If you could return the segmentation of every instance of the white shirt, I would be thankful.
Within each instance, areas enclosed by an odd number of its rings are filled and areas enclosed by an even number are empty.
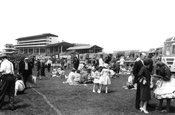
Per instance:
[[[25,70],[28,70],[28,64],[29,63],[25,62]]]
[[[52,64],[52,61],[51,60],[47,60],[46,64],[49,65],[47,64]]]
[[[5,58],[1,64],[0,71],[1,72],[3,73],[1,74],[14,74],[14,70],[13,65],[11,62],[6,59]]]
[[[128,78],[128,83],[133,84],[133,76],[131,74]]]
[[[21,80],[17,80],[15,83],[15,90],[19,91],[23,91],[25,88],[24,82]]]
[[[103,67],[104,66],[104,62],[102,58],[100,58],[99,61],[99,67]]]

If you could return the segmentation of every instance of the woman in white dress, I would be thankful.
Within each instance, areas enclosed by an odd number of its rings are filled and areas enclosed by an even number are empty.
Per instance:
[[[105,93],[108,93],[108,85],[112,84],[111,83],[110,76],[111,78],[111,73],[109,67],[109,65],[108,64],[104,64],[104,67],[101,72],[101,76],[99,81],[100,87],[99,91],[97,92],[100,93],[101,93],[102,86],[105,86]]]
[[[70,72],[68,76],[64,76],[67,78],[66,82],[62,82],[65,83],[66,83],[70,85],[74,85],[75,72],[76,71],[74,67],[71,72]]]
[[[24,80],[23,82],[23,77],[21,75],[17,75],[16,81],[15,84],[15,94],[14,94],[16,97],[18,92],[24,93],[25,89]]]
[[[175,98],[175,80],[174,75],[172,75],[170,70],[168,66],[167,66],[163,63],[162,62],[158,62],[156,65],[157,71],[158,69],[157,75],[153,75],[158,79],[156,83],[156,87],[154,91],[154,94],[155,98],[159,100],[159,105],[158,110],[162,110],[162,113],[163,112],[169,112],[170,110],[171,99]],[[163,100],[167,100],[167,103],[166,110],[163,110],[162,109]]]

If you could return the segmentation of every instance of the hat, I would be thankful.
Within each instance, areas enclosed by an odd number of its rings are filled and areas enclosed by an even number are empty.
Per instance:
[[[146,64],[146,66],[150,64],[151,64],[150,60],[151,59],[147,58],[143,60],[145,66]]]
[[[146,56],[146,53],[143,53],[142,51],[141,55]]]
[[[0,58],[7,57],[7,55],[6,54],[2,54],[1,53]]]
[[[159,61],[156,63],[156,66],[163,67],[161,66],[165,66],[165,64],[163,62]]]
[[[29,58],[26,58],[28,57],[24,58],[26,60]]]

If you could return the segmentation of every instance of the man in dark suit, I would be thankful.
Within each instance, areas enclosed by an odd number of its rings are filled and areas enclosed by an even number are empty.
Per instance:
[[[31,74],[32,70],[32,66],[31,63],[28,62],[28,58],[24,58],[24,61],[21,61],[19,65],[19,74],[21,74],[23,76],[25,88],[27,89],[27,87],[26,83],[29,77],[32,73]]]
[[[140,55],[140,59],[138,61],[138,58],[134,65],[133,69],[133,73],[135,77],[134,79],[134,83],[138,84],[137,85],[136,96],[135,107],[136,109],[140,109],[140,87],[139,80],[141,79],[138,78],[138,74],[140,70],[144,64],[143,63],[143,59],[147,58],[146,57],[146,54],[145,53],[141,53]]]

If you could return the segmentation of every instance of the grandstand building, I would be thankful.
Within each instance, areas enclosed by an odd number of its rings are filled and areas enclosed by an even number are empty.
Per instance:
[[[18,49],[20,54],[26,54],[41,55],[43,54],[44,56],[46,53],[46,47],[51,44],[58,43],[58,36],[53,34],[47,33],[45,34],[38,35],[25,37],[18,38],[16,39],[17,41],[16,49]]]

